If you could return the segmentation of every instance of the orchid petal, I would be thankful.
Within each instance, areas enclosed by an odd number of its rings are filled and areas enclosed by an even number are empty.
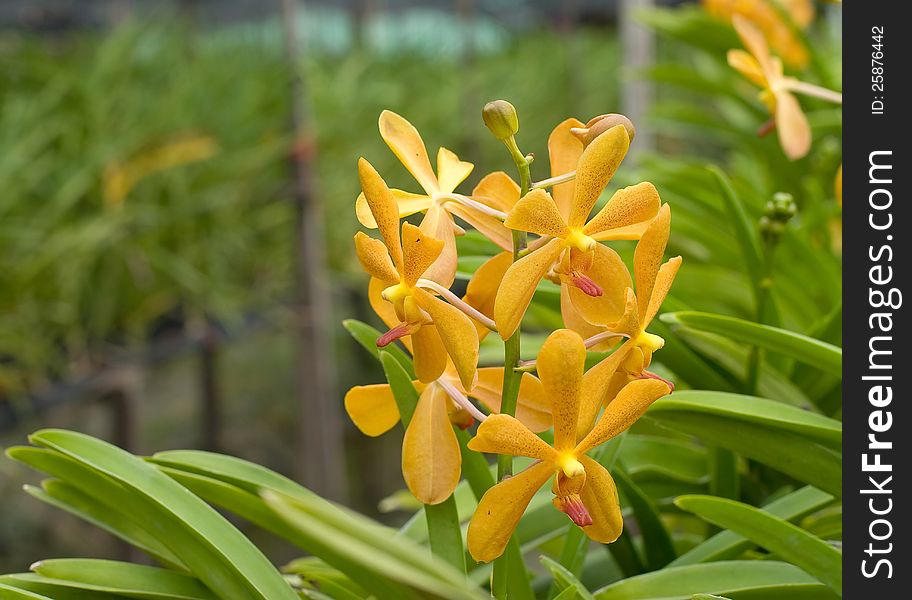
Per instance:
[[[773,70],[772,60],[766,40],[761,30],[754,25],[746,18],[741,15],[734,15],[732,18],[732,24],[735,30],[741,39],[745,47],[755,59],[768,81]]]
[[[423,278],[434,281],[445,287],[449,288],[455,280],[457,268],[456,226],[451,216],[436,203],[428,209],[420,225],[421,230],[425,236],[441,241],[441,250],[438,256],[423,273]]]
[[[475,383],[479,348],[478,335],[472,320],[464,313],[457,308],[419,288],[414,288],[413,294],[419,306],[431,316],[440,338],[458,373],[464,389],[471,391]]]
[[[519,200],[507,215],[504,225],[510,229],[555,237],[562,237],[568,234],[569,230],[554,201],[550,195],[542,189],[535,189]]]
[[[356,254],[363,268],[372,277],[387,281],[394,282],[398,280],[399,276],[390,258],[389,253],[384,243],[359,231],[354,237]]]
[[[489,318],[493,319],[494,311],[494,304],[497,293],[506,272],[512,264],[512,252],[502,252],[489,259],[479,267],[468,282],[463,300],[468,304]],[[489,332],[488,327],[479,322],[475,321],[480,340],[484,338]]]
[[[390,190],[396,200],[399,210],[399,215],[400,219],[426,210],[433,204],[433,200],[427,195],[410,193],[396,188],[391,188]],[[360,223],[365,227],[372,229],[377,228],[377,224],[371,212],[365,196],[362,192],[356,200],[355,208],[357,217]]]
[[[630,142],[628,133],[623,125],[617,125],[598,136],[585,148],[578,163],[573,200],[567,224],[572,228],[583,227],[594,205],[626,155]]]
[[[374,384],[370,385],[352,387],[346,394],[344,400],[345,409],[352,421],[360,431],[366,435],[373,437],[379,436],[388,431],[399,422],[400,417],[396,401],[388,384]]]
[[[640,227],[644,230],[649,223],[657,214],[660,208],[660,200],[658,192],[653,184],[649,182],[642,182],[635,185],[617,190],[602,209],[588,222],[584,229],[584,233],[591,236],[602,234],[602,239],[607,239],[612,231],[622,229]]]
[[[472,163],[461,161],[456,154],[445,148],[441,147],[438,151],[437,160],[437,179],[439,183],[439,188],[442,193],[450,193],[454,191],[456,187],[466,179],[472,171],[474,167]]]
[[[665,382],[655,379],[638,379],[627,384],[607,406],[595,426],[576,447],[577,454],[583,454],[623,432],[636,422],[654,401],[668,394],[671,390]]]
[[[438,181],[434,173],[423,141],[417,129],[408,121],[399,115],[389,110],[384,110],[379,117],[379,127],[381,136],[398,159],[413,176],[427,193],[432,196],[439,191]]]
[[[669,291],[682,261],[681,257],[679,256],[670,259],[661,266],[657,274],[654,287],[648,304],[648,308],[643,317],[642,326],[645,329],[656,315]]]
[[[388,249],[393,262],[398,272],[402,271],[403,260],[401,248],[398,205],[390,190],[380,175],[366,159],[360,158],[358,163],[360,183],[368,205]]]
[[[546,395],[551,401],[554,430],[554,447],[559,453],[572,449],[577,441],[577,424],[579,411],[582,381],[586,357],[586,349],[582,339],[574,330],[562,329],[554,332],[547,338],[537,357],[537,371]]]
[[[634,272],[640,324],[645,328],[644,317],[648,309],[653,287],[660,267],[669,236],[671,215],[669,205],[665,203],[636,246],[634,258]]]
[[[574,118],[570,118],[557,125],[551,133],[548,139],[548,145],[551,177],[562,175],[575,170],[584,149],[582,142],[571,132],[571,128],[583,128],[585,124]],[[570,214],[570,207],[573,200],[575,182],[571,180],[552,187],[551,194],[562,216],[566,220]]]
[[[577,440],[581,440],[593,427],[599,410],[613,398],[608,396],[609,391],[612,387],[612,382],[619,368],[633,347],[632,342],[626,342],[604,359],[588,370],[583,377],[581,391],[581,396],[577,434]]]
[[[797,99],[789,92],[782,90],[774,92],[776,100],[775,121],[781,147],[787,157],[791,160],[796,160],[805,156],[810,150],[812,139],[812,135],[809,123]]]
[[[505,250],[512,250],[512,233],[500,219],[485,213],[473,207],[464,205],[454,201],[444,203],[445,210],[465,221],[501,248]],[[472,198],[484,203],[489,205],[488,198]]]
[[[476,436],[469,441],[468,446],[472,451],[527,457],[549,461],[554,460],[557,455],[554,449],[532,432],[516,418],[505,414],[492,414],[479,425]]]
[[[404,283],[409,286],[414,286],[417,281],[439,257],[445,246],[445,242],[430,235],[421,229],[405,221],[402,226],[402,248],[404,260],[403,275]]]
[[[613,479],[607,469],[596,461],[586,456],[581,456],[579,460],[583,465],[586,471],[586,482],[580,493],[581,498],[592,520],[592,524],[582,529],[592,540],[605,544],[611,543],[617,540],[623,530],[623,520],[616,486]]]
[[[730,49],[727,54],[727,61],[729,65],[747,79],[759,87],[765,88],[769,85],[758,61],[752,55],[745,51],[740,49]]]
[[[525,426],[535,433],[540,433],[550,428],[552,424],[551,409],[550,402],[545,394],[540,380],[530,373],[523,373],[521,381],[515,416]],[[493,413],[499,413],[501,407],[504,369],[500,367],[487,367],[478,370],[478,382],[469,395],[479,401]]]
[[[416,376],[421,382],[431,383],[442,375],[447,365],[447,352],[437,328],[432,324],[425,324],[410,336],[413,349],[413,363]]]
[[[405,481],[412,494],[424,504],[439,504],[451,496],[459,481],[461,472],[461,451],[447,412],[449,397],[439,385],[430,384],[421,394],[413,415],[404,435],[402,450],[402,470]]]
[[[494,316],[498,331],[503,339],[507,339],[516,331],[533,296],[538,283],[566,247],[566,243],[560,239],[553,239],[543,246],[533,251],[511,265],[504,277],[494,303]]]
[[[467,547],[472,557],[478,562],[490,562],[501,555],[528,505],[535,494],[555,472],[552,463],[540,462],[532,465],[518,474],[502,481],[487,491],[481,499],[468,527],[467,538]]]
[[[625,308],[625,289],[631,286],[631,278],[628,270],[622,259],[613,249],[601,244],[596,244],[590,268],[580,271],[591,279],[602,291],[601,296],[592,296],[570,283],[566,283],[562,286],[567,288],[569,297],[574,307],[585,320],[594,325],[605,325],[613,323],[623,316]],[[571,268],[575,267],[571,257]]]
[[[472,198],[503,212],[509,212],[519,199],[521,190],[518,184],[513,181],[503,170],[487,174],[473,189]]]

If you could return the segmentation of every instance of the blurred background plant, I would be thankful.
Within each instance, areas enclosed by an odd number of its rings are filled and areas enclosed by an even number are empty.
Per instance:
[[[833,187],[841,160],[839,106],[800,96],[813,131],[809,155],[794,162],[784,156],[774,133],[757,135],[770,117],[755,88],[726,63],[726,51],[743,46],[729,23],[733,11],[748,12],[786,62],[786,72],[829,89],[840,89],[840,9],[806,2],[707,2],[635,11],[636,1],[511,4],[466,0],[450,3],[309,3],[297,12],[302,52],[291,65],[285,57],[280,13],[240,2],[46,4],[44,13],[23,5],[0,12],[7,25],[0,33],[0,421],[3,446],[19,442],[37,426],[56,425],[93,433],[140,453],[192,445],[239,455],[288,474],[300,474],[301,403],[312,402],[296,379],[295,270],[300,264],[292,159],[304,160],[314,175],[312,192],[324,212],[330,314],[322,315],[334,341],[329,368],[337,391],[323,400],[341,427],[341,391],[352,385],[382,381],[384,371],[336,323],[349,316],[378,325],[363,297],[366,284],[351,250],[358,155],[367,156],[393,187],[406,186],[409,178],[377,134],[376,116],[387,107],[405,116],[423,132],[430,149],[443,144],[477,165],[466,190],[490,170],[511,170],[510,158],[487,135],[478,113],[485,100],[507,97],[522,113],[521,146],[539,157],[532,176],[544,178],[547,134],[558,121],[618,111],[637,116],[636,152],[609,189],[649,179],[675,211],[668,253],[687,257],[655,331],[667,339],[656,370],[686,388],[759,396],[838,420],[841,392],[839,373],[821,368],[833,355],[800,360],[807,345],[698,311],[775,327],[837,346],[841,345],[841,218]],[[644,420],[628,434],[617,463],[628,476],[621,490],[634,512],[628,537],[570,569],[591,589],[663,566],[762,554],[750,542],[701,557],[681,557],[716,529],[673,503],[682,494],[714,494],[760,506],[785,498],[781,516],[826,539],[840,539],[839,506],[825,493],[790,496],[806,482],[826,488],[824,474],[778,467],[775,458],[751,456],[708,430],[733,426],[726,419],[680,428],[688,420],[672,410]],[[21,497],[26,471],[7,460],[0,466],[0,570],[20,570],[34,560],[57,555],[132,557],[138,553],[89,527]],[[400,525],[418,506],[400,490],[398,431],[366,441],[344,424],[344,455],[334,464],[347,475],[339,498],[363,513]],[[559,557],[567,526],[533,511],[521,535],[525,550]],[[527,321],[544,329],[560,326],[557,288],[543,282]],[[460,240],[461,283],[493,247],[471,233]],[[307,128],[297,136],[290,125],[293,101],[288,84],[295,69],[304,81]],[[289,560],[301,552],[245,525],[244,530],[275,562]],[[502,352],[495,339],[483,344],[482,361]],[[523,352],[535,356],[534,335]]]

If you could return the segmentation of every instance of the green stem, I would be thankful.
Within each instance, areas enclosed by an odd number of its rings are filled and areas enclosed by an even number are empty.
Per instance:
[[[458,514],[454,495],[451,495],[448,499],[438,505],[425,505],[425,513],[428,529],[429,543],[432,553],[444,561],[454,566],[462,573],[466,573],[466,564]]]
[[[523,373],[516,370],[520,365],[521,339],[520,327],[504,344],[504,379],[502,391],[500,412],[511,416],[515,414],[521,380]],[[504,599],[508,596],[508,582],[511,572],[526,576],[518,541],[512,537],[504,554],[493,562],[491,591],[495,598]],[[521,197],[529,192],[531,185],[530,160],[525,157],[519,149],[512,135],[504,141],[519,172]],[[497,480],[501,481],[513,474],[513,458],[509,455],[497,455]],[[527,243],[526,232],[512,231],[513,247],[513,263],[518,260]]]

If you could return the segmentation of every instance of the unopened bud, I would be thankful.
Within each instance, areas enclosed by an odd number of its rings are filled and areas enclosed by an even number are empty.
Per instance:
[[[593,118],[582,128],[571,128],[571,133],[577,137],[583,144],[584,146],[588,146],[595,138],[612,128],[618,125],[623,125],[626,130],[630,140],[632,141],[636,132],[634,125],[627,117],[621,114],[612,113],[597,116]]]
[[[759,227],[762,237],[768,242],[776,242],[782,235],[785,231],[786,225],[797,213],[797,206],[791,194],[779,192],[775,194],[772,199],[765,206],[764,214],[759,221]]]
[[[486,104],[483,109],[482,116],[485,124],[497,139],[504,140],[516,134],[519,130],[519,125],[518,116],[515,107],[510,103],[504,100],[495,100]]]

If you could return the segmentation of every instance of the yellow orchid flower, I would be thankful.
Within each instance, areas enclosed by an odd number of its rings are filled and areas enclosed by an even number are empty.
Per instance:
[[[596,386],[587,385],[588,373],[584,374],[586,351],[582,338],[576,333],[565,329],[551,334],[539,353],[537,364],[542,386],[551,403],[554,426],[554,445],[550,446],[516,419],[505,415],[492,415],[480,425],[468,447],[476,451],[529,457],[537,460],[530,467],[490,488],[481,499],[468,527],[467,546],[475,561],[488,562],[500,556],[533,496],[551,478],[555,508],[567,514],[591,539],[603,543],[615,542],[622,530],[623,524],[616,487],[610,473],[600,464],[587,456],[588,452],[630,427],[654,401],[670,391],[664,382],[656,380],[638,380],[626,385],[607,407],[594,427],[580,427],[581,405],[593,405],[593,393],[601,390]]]
[[[398,207],[395,198],[380,175],[364,158],[359,159],[359,177],[365,197],[382,237],[382,242],[359,231],[354,238],[357,255],[362,265],[372,278],[369,293],[373,307],[388,323],[394,320],[396,324],[376,342],[379,348],[406,336],[410,336],[416,374],[421,381],[428,383],[437,379],[445,371],[449,355],[466,389],[472,389],[476,375],[479,341],[475,325],[466,313],[419,287],[422,277],[443,251],[444,242],[427,235],[419,228],[406,222],[402,224],[400,237]],[[381,299],[390,305],[392,313],[384,306],[380,306]]]
[[[636,379],[660,379],[647,370],[651,363],[653,353],[664,346],[664,339],[646,330],[657,313],[669,291],[682,261],[680,256],[674,257],[662,264],[662,260],[669,236],[671,216],[670,207],[666,203],[661,209],[642,236],[636,247],[634,258],[634,272],[636,292],[630,288],[625,289],[625,306],[624,315],[620,320],[601,329],[597,336],[589,337],[586,341],[592,348],[599,339],[617,340],[620,335],[628,339],[612,353],[610,357],[590,370],[593,377],[599,377],[603,393],[603,400],[608,400],[625,384]],[[595,417],[590,409],[589,415]],[[672,389],[673,384],[666,382]]]
[[[439,257],[427,270],[425,277],[446,287],[452,286],[457,268],[456,235],[465,233],[454,221],[453,216],[459,217],[505,248],[511,244],[511,234],[497,217],[503,211],[488,206],[482,201],[453,193],[457,186],[465,180],[474,168],[473,164],[460,160],[456,154],[443,147],[438,150],[436,175],[431,165],[425,145],[417,129],[403,117],[386,109],[379,116],[380,135],[400,161],[424,190],[423,195],[392,188],[400,219],[419,212],[426,213],[419,227],[424,234],[443,241],[443,247]],[[362,193],[356,201],[356,211],[359,221],[367,228],[377,227],[366,198]]]
[[[424,504],[437,504],[450,496],[458,483],[461,472],[461,453],[452,425],[465,429],[486,417],[466,399],[474,398],[493,413],[500,409],[503,368],[496,367],[478,369],[478,382],[471,391],[466,390],[451,363],[442,376],[429,384],[413,382],[420,394],[417,407],[405,434],[402,451],[402,469],[405,482],[412,494]],[[366,435],[374,437],[384,434],[399,422],[400,414],[389,384],[354,386],[345,395],[344,406],[353,423]],[[540,381],[527,372],[522,378],[516,417],[534,432],[542,432],[551,427],[551,414]]]
[[[797,100],[792,92],[801,87],[803,83],[794,78],[784,76],[782,61],[777,57],[771,56],[765,39],[760,31],[744,17],[733,15],[732,22],[734,27],[748,51],[736,49],[729,50],[727,57],[729,65],[750,81],[761,88],[760,98],[772,115],[782,149],[790,160],[796,160],[805,156],[809,151],[811,144],[811,133],[810,126]]]
[[[768,0],[703,0],[702,4],[707,12],[714,16],[730,22],[736,14],[748,20],[761,30],[771,46],[787,65],[797,69],[805,69],[809,60],[809,55],[806,47],[795,35],[788,23],[784,21],[778,10]],[[815,11],[813,0],[777,0],[797,27],[805,30],[814,19]]]
[[[598,242],[607,240],[638,239],[659,208],[660,200],[654,185],[646,182],[618,190],[595,216],[587,221],[590,212],[627,152],[630,139],[624,126],[616,125],[594,139],[580,154],[571,194],[564,210],[544,189],[534,189],[517,202],[508,214],[505,223],[507,227],[540,235],[542,243],[534,243],[530,252],[509,267],[495,300],[494,317],[499,334],[506,340],[517,330],[539,281],[546,276],[568,288],[569,297],[583,318],[592,323],[612,322],[624,314],[623,291],[631,280],[626,268],[617,253]],[[557,186],[556,192],[563,203],[569,188]]]

